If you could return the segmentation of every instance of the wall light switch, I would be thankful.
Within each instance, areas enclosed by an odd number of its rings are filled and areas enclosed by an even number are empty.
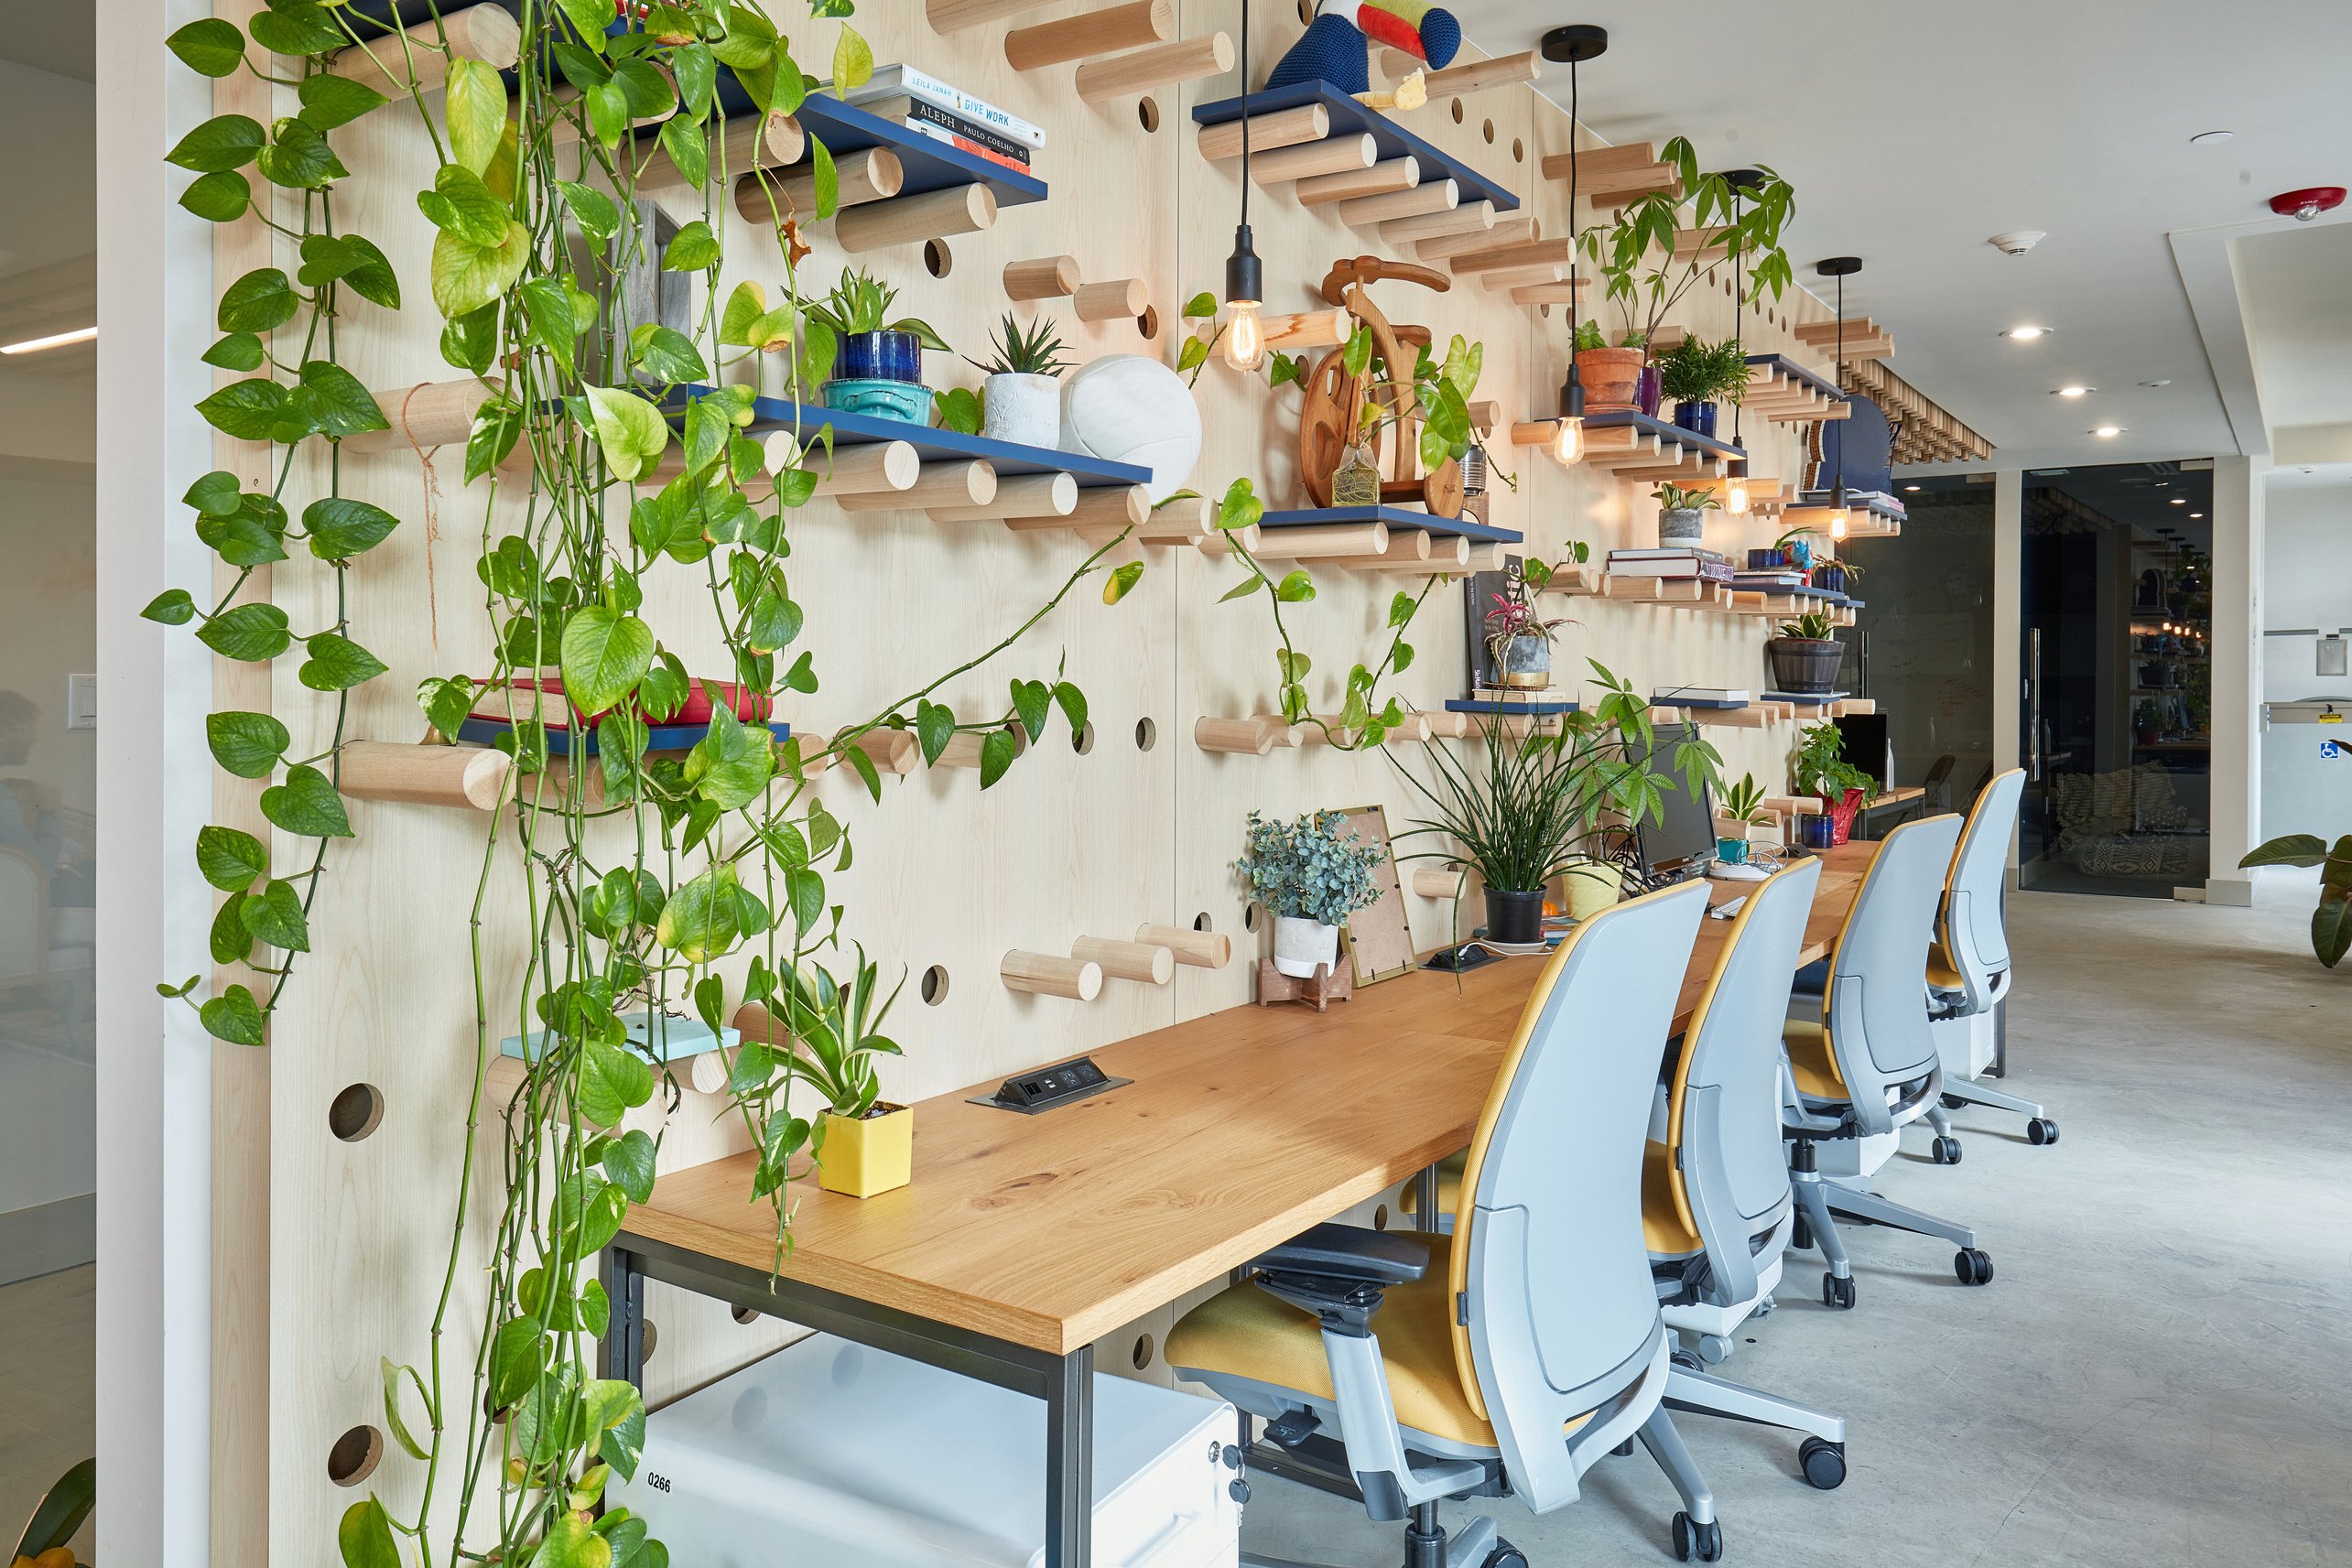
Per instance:
[[[66,727],[70,730],[94,730],[97,721],[96,704],[97,677],[95,674],[70,674],[68,679],[67,720]]]

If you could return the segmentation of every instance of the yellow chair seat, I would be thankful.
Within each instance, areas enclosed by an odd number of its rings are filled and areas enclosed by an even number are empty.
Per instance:
[[[1805,1096],[1826,1100],[1844,1100],[1849,1094],[1837,1065],[1830,1041],[1823,1023],[1794,1020],[1784,1023],[1783,1037],[1796,1087]]]
[[[1451,1215],[1457,1209],[1462,1175],[1466,1167],[1467,1151],[1451,1156],[1439,1163],[1438,1206],[1441,1214]],[[1417,1216],[1417,1183],[1408,1182],[1404,1187],[1400,1201],[1401,1211],[1407,1216]]]
[[[1964,980],[1941,941],[1931,944],[1925,972],[1926,983],[1935,989],[1960,992],[1966,989]]]
[[[1647,1249],[1653,1257],[1682,1258],[1703,1249],[1703,1240],[1685,1220],[1675,1201],[1672,1186],[1671,1152],[1665,1144],[1652,1141],[1645,1148],[1642,1187],[1644,1232]]]
[[[1372,1320],[1398,1421],[1403,1426],[1430,1436],[1486,1449],[1496,1446],[1491,1423],[1473,1410],[1462,1386],[1455,1360],[1445,1238],[1414,1237],[1432,1251],[1429,1269],[1419,1281],[1387,1288],[1382,1307]],[[1251,1283],[1231,1287],[1187,1314],[1169,1333],[1164,1351],[1171,1367],[1237,1375],[1325,1400],[1335,1398],[1328,1363],[1317,1319]],[[1589,1418],[1588,1413],[1563,1425],[1571,1432]]]

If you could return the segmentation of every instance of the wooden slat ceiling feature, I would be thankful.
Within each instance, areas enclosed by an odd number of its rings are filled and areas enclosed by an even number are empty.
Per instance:
[[[1893,460],[1899,465],[1985,460],[1993,449],[1990,443],[1881,364],[1863,360],[1845,365],[1842,383],[1849,391],[1871,397],[1894,427]]]

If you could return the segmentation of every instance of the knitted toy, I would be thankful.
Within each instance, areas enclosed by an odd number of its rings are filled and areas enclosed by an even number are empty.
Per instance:
[[[1453,14],[1424,0],[1318,0],[1315,16],[1302,38],[1275,66],[1265,84],[1271,90],[1301,81],[1321,81],[1351,96],[1370,92],[1370,46],[1374,42],[1403,51],[1440,70],[1452,60],[1460,44],[1460,28]]]

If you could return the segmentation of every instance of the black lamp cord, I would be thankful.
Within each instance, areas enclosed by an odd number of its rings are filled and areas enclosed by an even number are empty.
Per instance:
[[[1732,187],[1734,204],[1734,238],[1732,254],[1735,279],[1735,342],[1739,347],[1745,364],[1744,347],[1744,276],[1737,239],[1737,225],[1741,217],[1740,187]],[[1743,401],[1734,404],[1734,446],[1744,449],[1742,439]]]
[[[1837,348],[1834,373],[1840,394],[1844,395],[1843,321],[1843,307],[1842,298],[1844,272],[1839,272],[1837,283]],[[1836,485],[1838,502],[1844,502],[1843,471],[1843,438],[1841,432]]]
[[[1241,168],[1242,178],[1240,223],[1245,232],[1248,228],[1251,185],[1251,155],[1250,113],[1247,102],[1250,92],[1250,5],[1249,0],[1241,0],[1241,35],[1240,46],[1240,84],[1241,92]]]

